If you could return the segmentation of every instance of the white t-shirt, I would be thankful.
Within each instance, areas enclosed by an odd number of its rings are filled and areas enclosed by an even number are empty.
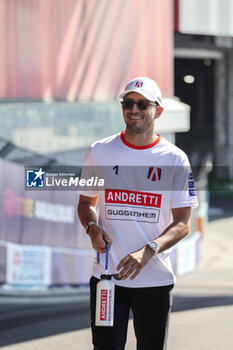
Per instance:
[[[177,147],[159,136],[153,144],[142,147],[137,147],[130,144],[124,139],[124,131],[94,143],[87,151],[84,161],[83,174],[105,179],[105,186],[101,189],[91,188],[91,190],[79,191],[82,195],[91,197],[98,196],[99,218],[98,224],[108,233],[112,240],[112,245],[109,254],[109,273],[117,273],[116,267],[126,255],[143,247],[150,241],[160,236],[171,222],[171,209],[182,207],[198,207],[193,178],[188,159],[185,153]],[[128,287],[145,287],[169,285],[174,283],[175,279],[169,255],[170,249],[153,256],[153,257],[134,280],[127,279],[113,282],[118,285]],[[100,264],[94,263],[93,275],[99,279],[105,268],[105,254],[100,254]]]

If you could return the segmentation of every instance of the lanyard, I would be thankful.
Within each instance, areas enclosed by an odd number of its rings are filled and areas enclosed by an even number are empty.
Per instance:
[[[105,272],[108,272],[108,266],[109,250],[109,246],[107,242],[105,241],[106,246],[106,250],[105,265]],[[101,253],[97,252],[97,264],[101,263],[100,262],[100,254]]]
[[[109,252],[109,246],[107,242],[105,240],[106,246],[106,250],[105,265],[105,272],[103,273],[109,274],[108,270],[108,266]],[[113,276],[115,280],[119,280],[122,279],[118,277],[118,273],[114,273],[116,274],[111,274],[112,278]],[[97,264],[101,263],[100,262],[100,254],[101,253],[97,252]]]

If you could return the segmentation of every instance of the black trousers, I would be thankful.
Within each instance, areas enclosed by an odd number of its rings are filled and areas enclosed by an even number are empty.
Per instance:
[[[109,327],[95,326],[96,285],[99,281],[96,277],[91,277],[90,282],[91,301],[90,305],[91,309],[91,316],[92,338],[94,350],[124,350],[127,336],[127,331],[130,308],[133,313],[133,321],[135,333],[137,341],[137,350],[165,350],[167,345],[167,339],[169,318],[172,300],[172,293],[173,285],[158,287],[134,288],[130,288],[115,286],[115,299],[114,322],[114,327]]]

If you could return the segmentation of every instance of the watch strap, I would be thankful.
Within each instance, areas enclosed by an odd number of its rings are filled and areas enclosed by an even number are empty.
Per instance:
[[[91,221],[86,225],[85,229],[87,234],[89,232],[90,226],[95,225],[97,225],[97,223],[93,221]]]

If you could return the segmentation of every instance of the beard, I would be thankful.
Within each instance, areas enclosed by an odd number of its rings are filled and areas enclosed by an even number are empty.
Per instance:
[[[133,123],[131,124],[126,124],[126,129],[132,132],[132,133],[139,134],[143,133],[148,129],[144,126],[146,125],[138,126],[137,127],[136,123]]]
[[[125,117],[126,129],[132,133],[137,134],[141,134],[148,131],[153,128],[154,129],[155,120],[149,120],[145,118],[144,117],[142,114],[138,113],[129,113],[128,112],[127,117],[126,119]],[[142,117],[142,119],[134,120],[130,119],[130,116],[135,117]]]

